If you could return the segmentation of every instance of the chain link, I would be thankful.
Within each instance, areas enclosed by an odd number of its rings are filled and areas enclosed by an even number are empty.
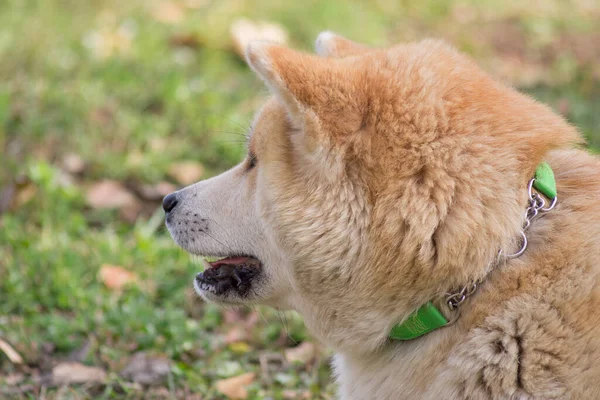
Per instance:
[[[453,310],[457,308],[471,295],[476,291],[477,287],[477,283],[472,283],[466,286],[465,286],[458,292],[451,294],[446,298],[446,302],[450,309]]]
[[[526,232],[534,219],[553,209],[556,205],[558,200],[557,196],[554,197],[548,207],[546,207],[546,202],[541,195],[533,191],[533,185],[536,178],[532,178],[529,182],[528,187],[528,206],[525,212],[525,220],[520,234],[521,238],[521,246],[518,251],[512,254],[504,255],[504,259],[513,259],[522,255],[527,250],[528,242]],[[447,294],[446,303],[451,310],[455,310],[470,296],[476,291],[481,281],[468,284],[457,292]],[[497,259],[491,263],[493,263],[492,267],[500,262],[503,252],[499,250]]]

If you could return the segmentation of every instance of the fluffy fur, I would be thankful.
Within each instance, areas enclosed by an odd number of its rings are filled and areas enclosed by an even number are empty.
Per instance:
[[[341,399],[600,399],[600,292],[598,281],[600,253],[600,161],[576,147],[582,142],[577,131],[548,108],[492,79],[467,58],[443,43],[431,40],[374,50],[325,31],[317,40],[317,55],[302,53],[270,43],[252,42],[247,51],[248,64],[274,93],[257,116],[250,134],[249,158],[227,173],[181,190],[177,207],[167,223],[177,243],[194,254],[252,254],[262,262],[262,273],[248,296],[216,295],[197,289],[204,298],[217,302],[266,304],[300,311],[313,334],[338,352],[334,362]],[[484,284],[463,304],[454,324],[409,342],[388,340],[389,330],[422,304],[479,279]],[[558,207],[535,221],[528,231],[529,247],[522,257],[494,265],[499,248],[508,253],[516,249],[527,202],[527,183],[543,159],[555,170],[559,196]],[[189,230],[202,219],[203,229]]]

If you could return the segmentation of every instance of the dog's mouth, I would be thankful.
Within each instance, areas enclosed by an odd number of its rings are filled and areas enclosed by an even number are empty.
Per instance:
[[[262,264],[257,258],[249,256],[230,256],[224,258],[216,259],[212,257],[206,257],[206,263],[207,267],[204,271],[197,274],[194,281],[194,286],[196,290],[200,295],[208,293],[219,296],[232,292],[234,292],[241,297],[246,297],[252,288],[252,282],[260,273],[262,269]]]

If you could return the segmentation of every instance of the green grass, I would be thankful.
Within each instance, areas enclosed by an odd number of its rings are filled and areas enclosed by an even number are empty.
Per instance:
[[[258,321],[252,321],[244,346],[227,346],[222,339],[240,323],[231,317],[253,319],[255,310],[230,311],[202,303],[191,294],[191,279],[200,267],[175,245],[162,226],[160,207],[157,201],[145,201],[143,214],[133,223],[122,219],[118,211],[89,208],[85,200],[86,186],[106,177],[134,185],[169,180],[168,169],[175,162],[190,160],[204,164],[206,178],[236,164],[245,150],[240,136],[267,92],[231,48],[228,30],[232,21],[240,16],[279,22],[287,28],[292,45],[308,50],[319,31],[330,29],[375,46],[432,36],[444,37],[478,59],[484,67],[559,110],[586,135],[592,148],[600,149],[600,53],[597,49],[599,8],[582,1],[568,6],[549,0],[535,10],[500,0],[486,2],[466,1],[457,6],[448,1],[312,1],[294,2],[196,1],[198,8],[182,7],[183,17],[172,25],[157,21],[152,11],[157,1],[4,0],[0,5],[0,191],[16,187],[16,205],[0,216],[0,337],[14,346],[28,366],[13,365],[0,351],[0,397],[37,398],[42,389],[47,397],[142,398],[145,392],[117,375],[132,354],[140,350],[167,357],[173,362],[164,397],[184,397],[186,393],[201,393],[207,398],[220,398],[213,381],[253,370],[259,375],[249,389],[250,398],[283,398],[286,390],[312,393],[312,398],[330,398],[333,392],[325,354],[312,365],[277,365],[265,375],[258,359],[309,339],[299,316],[260,308]],[[67,391],[55,387],[41,388],[35,381],[35,372],[45,373],[53,363],[64,359],[87,342],[91,345],[82,362],[109,370],[109,384],[100,387],[76,386]],[[97,276],[102,264],[118,264],[140,275],[141,283],[118,293],[107,289]],[[64,157],[71,152],[80,156],[87,166],[81,175],[69,176],[63,168]],[[193,48],[172,45],[172,38],[191,34],[197,46]],[[6,378],[23,373],[22,392],[11,391]]]

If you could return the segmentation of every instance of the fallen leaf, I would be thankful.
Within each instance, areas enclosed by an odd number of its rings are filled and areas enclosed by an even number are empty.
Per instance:
[[[222,313],[225,325],[226,324],[236,324],[244,321],[245,319],[245,314],[244,310],[240,309],[227,309],[222,311]]]
[[[309,399],[311,398],[311,394],[310,392],[306,390],[302,391],[288,390],[284,390],[282,393],[282,398],[288,400]]]
[[[84,360],[88,355],[92,346],[92,341],[89,337],[80,347],[74,350],[68,355],[67,359],[70,361],[76,362],[80,362]]]
[[[137,150],[131,150],[127,155],[126,161],[126,165],[128,168],[137,167],[141,166],[144,161],[145,157],[143,153],[141,151]]]
[[[123,288],[126,284],[137,282],[138,279],[136,274],[125,269],[119,266],[113,265],[105,264],[101,266],[99,273],[100,280],[104,283],[107,288],[114,290],[119,290]]]
[[[241,341],[238,342],[230,343],[229,348],[233,353],[242,354],[247,353],[252,350],[251,346],[248,343]]]
[[[101,382],[105,382],[107,375],[106,373],[102,368],[86,366],[80,363],[74,362],[65,362],[59,364],[52,369],[52,383],[55,385],[64,385],[78,383]]]
[[[204,172],[204,168],[202,164],[192,161],[187,161],[171,165],[167,173],[180,184],[186,186],[196,182],[200,179]]]
[[[94,123],[101,126],[105,126],[109,124],[114,118],[115,113],[110,107],[106,106],[101,106],[103,107],[98,107],[93,109],[89,114],[89,119]]]
[[[244,324],[248,330],[249,329],[255,327],[259,321],[259,316],[257,312],[255,311],[251,311],[253,312],[248,313],[245,319]]]
[[[170,371],[170,364],[169,360],[163,357],[152,356],[144,352],[138,352],[129,361],[126,367],[122,370],[121,374],[124,378],[137,383],[146,385],[163,383],[166,379]]]
[[[172,1],[161,1],[152,11],[152,15],[154,19],[160,22],[167,24],[176,24],[182,20],[184,16],[184,12],[181,6],[176,3]]]
[[[230,28],[230,32],[234,46],[234,48],[241,57],[244,57],[246,48],[249,42],[256,40],[266,40],[282,44],[288,43],[288,35],[286,31],[281,25],[267,22],[256,22],[243,18],[235,21]]]
[[[37,187],[27,176],[18,176],[13,181],[8,183],[5,187],[0,188],[0,214],[12,210],[16,209],[24,205],[34,198],[37,191]]]
[[[232,399],[245,399],[248,397],[248,393],[246,387],[254,381],[255,377],[255,373],[246,373],[241,375],[230,378],[215,381],[215,386],[217,390]]]
[[[32,183],[28,183],[24,185],[19,187],[18,187],[13,206],[16,208],[20,207],[26,204],[31,200],[32,200],[37,192],[37,187]]]
[[[561,98],[558,102],[556,107],[560,114],[567,117],[571,109],[571,105],[568,99],[566,98]]]
[[[169,40],[169,44],[173,47],[186,47],[194,49],[200,47],[200,41],[197,35],[189,34],[181,34],[172,36]]]
[[[233,328],[229,330],[225,336],[224,340],[225,344],[231,344],[237,342],[246,340],[248,336],[246,330],[240,327],[233,327]]]
[[[63,169],[72,174],[78,174],[82,173],[85,167],[85,164],[83,160],[79,155],[72,153],[67,153],[63,158],[62,163]]]
[[[313,343],[306,341],[295,347],[287,349],[284,352],[286,360],[291,363],[297,363],[306,364],[310,362],[315,358],[317,349]]]
[[[122,25],[118,27],[105,27],[100,30],[88,32],[83,38],[83,44],[97,59],[105,59],[116,54],[127,54],[131,48],[132,41],[135,35],[135,30],[130,26],[126,25]]]
[[[1,189],[0,190],[0,215],[6,211],[10,208],[12,203],[13,203],[16,192],[16,184],[10,183]]]
[[[208,4],[209,2],[209,0],[184,0],[184,4],[189,8],[200,8]]]
[[[16,373],[18,374],[12,374],[8,375],[4,378],[4,382],[9,386],[13,386],[18,384],[24,380],[25,376],[22,374]]]
[[[144,207],[140,202],[136,201],[136,202],[123,206],[119,211],[119,215],[121,219],[129,223],[134,223],[144,208]]]
[[[86,197],[88,204],[94,208],[106,208],[110,209],[115,208],[119,208],[127,206],[131,206],[137,202],[136,197],[126,188],[119,182],[112,180],[104,180],[94,184],[87,189]]]
[[[9,343],[5,341],[0,338],[0,351],[2,351],[13,364],[22,364],[23,360],[21,356],[17,352]]]
[[[162,181],[155,184],[143,184],[139,186],[136,190],[141,197],[146,200],[156,201],[161,199],[167,195],[177,190],[177,188],[173,183]]]
[[[150,139],[149,138],[148,142],[150,149],[155,152],[164,152],[168,145],[168,140],[164,138],[160,137],[154,137]],[[146,106],[145,110],[153,113],[157,113],[161,112],[162,107],[161,103],[155,101],[150,103]]]
[[[169,390],[168,388],[164,387],[160,386],[162,387],[148,388],[148,389],[144,391],[144,398],[148,399],[159,400],[164,400],[173,398],[172,394]]]

